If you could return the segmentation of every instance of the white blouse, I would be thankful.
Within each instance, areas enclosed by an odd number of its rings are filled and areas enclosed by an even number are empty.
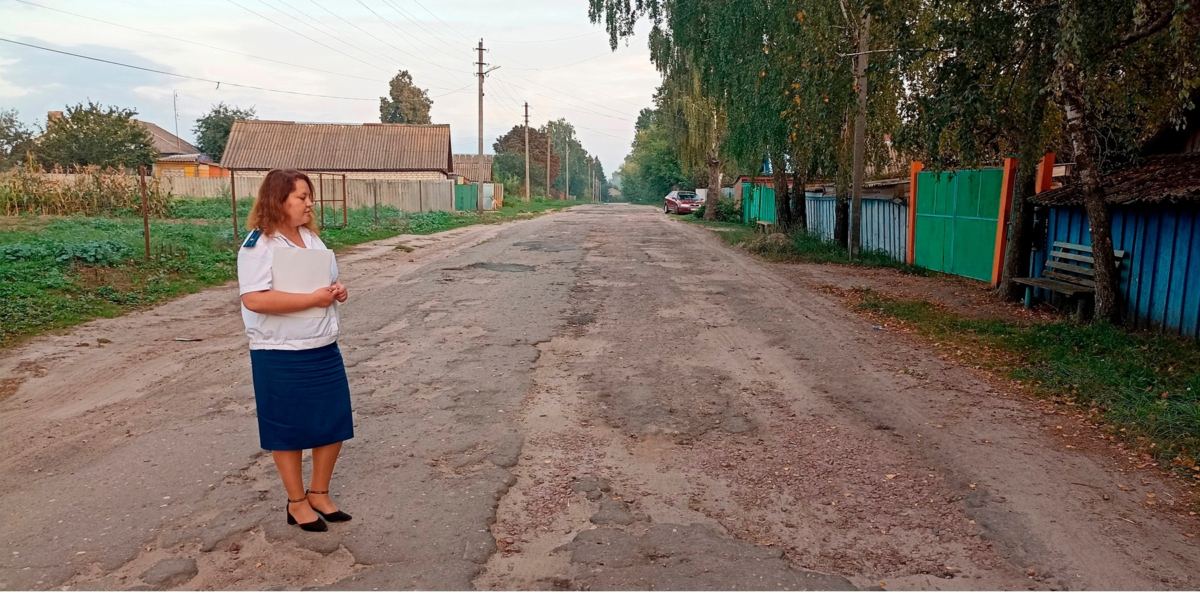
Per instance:
[[[335,301],[323,318],[306,318],[255,313],[242,305],[242,315],[251,350],[304,350],[322,347],[336,342],[339,332],[339,304]],[[272,266],[275,247],[298,247],[281,235],[262,235],[254,246],[248,248],[244,243],[238,254],[238,274],[240,295],[272,289]],[[326,249],[325,245],[317,235],[305,227],[301,227],[299,231],[307,248],[316,249]],[[334,256],[330,271],[330,285],[338,280],[338,267]]]

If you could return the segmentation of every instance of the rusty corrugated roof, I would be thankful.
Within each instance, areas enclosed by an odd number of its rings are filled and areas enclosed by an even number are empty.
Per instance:
[[[278,168],[293,168],[310,171],[437,171],[449,175],[453,170],[449,125],[369,124],[316,124],[253,120],[234,122],[221,164],[225,168],[243,170],[266,170]]]
[[[494,155],[483,155],[482,167],[480,163],[480,156],[476,154],[456,154],[454,157],[454,173],[464,177],[472,182],[489,183],[493,181],[492,176],[492,170]]]
[[[1106,201],[1113,204],[1176,202],[1200,202],[1200,154],[1163,155],[1145,158],[1139,165],[1127,168],[1102,176],[1101,183],[1105,191]],[[1037,204],[1053,206],[1081,205],[1083,200],[1080,184],[1076,181],[1068,185],[1033,196],[1030,200]]]
[[[152,123],[140,120],[134,120],[148,131],[152,139],[155,149],[162,155],[191,154],[201,153],[200,149],[157,125]]]

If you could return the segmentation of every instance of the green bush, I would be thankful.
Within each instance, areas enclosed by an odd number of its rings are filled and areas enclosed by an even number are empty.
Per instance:
[[[741,222],[741,214],[738,210],[734,202],[730,200],[718,200],[717,215],[716,220],[722,222]],[[703,219],[705,214],[707,204],[704,204],[693,213],[696,218]]]

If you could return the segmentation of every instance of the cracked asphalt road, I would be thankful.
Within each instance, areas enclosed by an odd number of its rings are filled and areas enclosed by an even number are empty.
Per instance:
[[[234,286],[217,288],[122,318],[98,321],[0,353],[0,376],[20,387],[0,404],[0,507],[6,510],[0,557],[0,589],[304,589],[838,589],[875,587],[911,589],[1193,589],[1200,588],[1196,520],[1173,509],[1172,487],[1151,473],[1129,477],[1100,455],[1062,449],[1046,432],[1044,414],[901,338],[878,332],[815,288],[785,279],[701,229],[668,219],[650,207],[596,205],[503,225],[465,228],[429,237],[397,237],[342,252],[338,260],[353,298],[343,310],[342,348],[350,376],[357,429],[334,473],[333,496],[356,520],[323,534],[306,534],[283,524],[284,492],[265,453],[258,450],[249,365]]]

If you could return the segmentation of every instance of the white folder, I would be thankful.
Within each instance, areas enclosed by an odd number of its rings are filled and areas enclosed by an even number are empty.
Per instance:
[[[333,251],[326,249],[309,249],[286,246],[281,246],[274,249],[272,269],[272,281],[274,290],[291,293],[307,294],[332,284],[332,273]],[[301,311],[281,315],[293,317],[312,318],[324,318],[328,308],[314,307]]]

